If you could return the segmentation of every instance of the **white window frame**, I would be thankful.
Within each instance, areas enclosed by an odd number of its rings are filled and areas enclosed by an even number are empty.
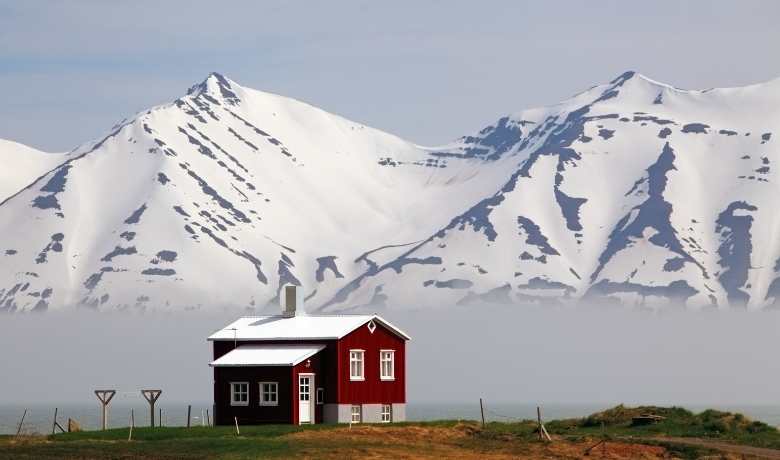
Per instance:
[[[230,382],[230,396],[231,406],[249,406],[249,382],[240,381],[242,382]],[[237,401],[236,398],[237,395],[245,392],[236,392],[235,385],[244,385],[246,389],[246,401]]]
[[[356,423],[362,423],[362,405],[351,405],[351,423],[355,424]]]
[[[324,404],[324,388],[320,387],[316,389],[316,405],[320,405]]]
[[[365,350],[359,349],[349,349],[349,358],[350,380],[353,381],[365,381]],[[360,362],[359,372],[359,376],[353,373],[353,362]],[[359,355],[359,359],[357,358]]]
[[[391,349],[380,349],[380,379],[384,381],[391,381],[395,380],[395,350]],[[390,375],[385,375],[384,363],[388,361],[384,360],[386,352],[390,354],[390,358],[389,360],[390,366],[389,365]]]
[[[383,423],[391,423],[392,421],[392,405],[390,404],[383,404],[381,405],[380,416],[380,421]],[[387,409],[387,411],[384,410]]]
[[[278,382],[266,381],[268,382],[258,382],[259,394],[259,406],[278,406],[279,402]],[[275,401],[265,400],[266,394],[264,390],[264,385],[269,385],[269,394],[275,395]]]

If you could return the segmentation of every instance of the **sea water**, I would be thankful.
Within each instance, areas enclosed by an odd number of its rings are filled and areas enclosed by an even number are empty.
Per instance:
[[[51,434],[55,406],[58,408],[58,423],[66,430],[68,418],[74,419],[86,430],[101,429],[101,406],[96,400],[95,403],[31,404],[0,404],[0,434],[15,434],[26,408],[22,432],[26,434]],[[479,401],[472,403],[450,403],[412,402],[407,405],[407,416],[409,421],[448,420],[479,420],[481,416]],[[150,407],[144,401],[132,402],[119,400],[109,404],[108,427],[129,427],[132,410],[136,426],[148,426],[150,422]],[[536,420],[536,405],[519,403],[493,403],[485,401],[483,409],[486,421]],[[762,421],[773,426],[780,426],[780,405],[718,406],[683,405],[688,409],[697,412],[710,408],[741,413],[752,419]],[[548,404],[541,407],[542,417],[546,420],[583,417],[607,408],[608,404]],[[155,408],[155,421],[159,424],[159,411],[162,410],[162,426],[186,426],[188,403],[170,403],[160,400]],[[205,424],[207,411],[209,417],[213,416],[210,402],[191,403],[191,415],[190,422],[193,426]]]

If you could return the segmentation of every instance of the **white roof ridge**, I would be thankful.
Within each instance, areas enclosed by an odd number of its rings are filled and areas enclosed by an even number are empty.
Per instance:
[[[207,340],[212,341],[234,340],[238,341],[257,340],[338,340],[359,328],[364,323],[370,321],[376,321],[382,324],[394,334],[405,340],[411,339],[408,335],[388,321],[376,314],[320,315],[314,316],[306,315],[288,317],[283,315],[245,316],[241,317],[210,335]]]
[[[379,316],[375,313],[351,313],[329,314],[311,314],[307,313],[306,315],[302,315],[296,316],[299,317],[303,316],[308,317],[344,317]],[[282,314],[270,314],[268,315],[248,315],[242,316],[239,318],[260,318],[277,317],[287,319],[297,318],[294,316],[286,316]]]

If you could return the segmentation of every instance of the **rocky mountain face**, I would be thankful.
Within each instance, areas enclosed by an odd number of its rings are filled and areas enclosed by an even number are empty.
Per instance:
[[[68,308],[206,310],[233,306],[260,312],[273,307],[284,283],[303,284],[309,311],[430,307],[489,302],[526,304],[588,301],[659,308],[665,306],[761,308],[773,306],[780,290],[776,164],[780,159],[774,132],[780,130],[780,79],[749,87],[700,91],[680,90],[629,72],[557,104],[506,116],[474,134],[440,147],[423,147],[288,98],[244,88],[216,73],[175,101],[140,113],[112,128],[103,138],[41,161],[0,143],[2,171],[13,171],[0,191],[0,310],[20,311]]]

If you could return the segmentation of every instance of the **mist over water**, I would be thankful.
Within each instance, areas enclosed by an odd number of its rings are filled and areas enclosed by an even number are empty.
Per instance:
[[[694,409],[709,407],[742,410],[769,423],[780,424],[780,391],[776,384],[779,376],[780,316],[777,312],[712,311],[694,312],[677,309],[657,312],[593,306],[553,307],[515,306],[443,307],[435,310],[393,309],[377,312],[412,336],[408,344],[407,391],[410,419],[477,418],[480,396],[498,421],[503,416],[527,418],[539,403],[551,417],[584,415],[619,403],[636,404],[680,405]],[[195,312],[99,313],[75,310],[34,315],[7,315],[0,317],[0,427],[4,431],[21,417],[20,408],[37,406],[36,412],[50,426],[53,406],[70,407],[94,424],[99,411],[94,389],[116,389],[119,393],[111,409],[119,424],[126,425],[130,406],[136,408],[137,418],[148,421],[148,407],[138,392],[144,387],[164,390],[159,403],[174,424],[183,424],[187,404],[193,404],[193,415],[200,416],[200,408],[210,407],[212,398],[211,349],[205,338],[243,313],[239,310],[208,313]]]

